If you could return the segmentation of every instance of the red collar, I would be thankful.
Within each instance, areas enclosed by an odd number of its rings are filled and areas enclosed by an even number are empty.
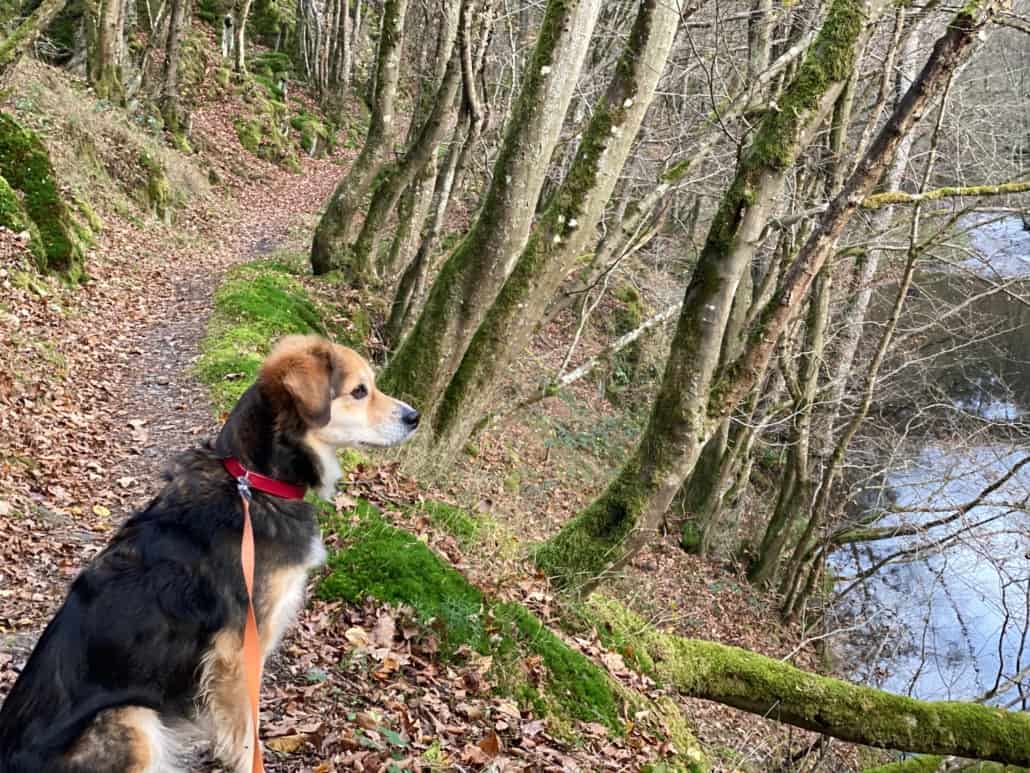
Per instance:
[[[222,459],[225,468],[234,478],[247,484],[252,488],[285,499],[303,499],[306,492],[306,487],[287,483],[247,470],[237,459],[231,457]]]

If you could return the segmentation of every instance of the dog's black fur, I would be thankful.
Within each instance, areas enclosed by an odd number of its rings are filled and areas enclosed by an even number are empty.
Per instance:
[[[157,711],[165,725],[194,718],[202,660],[218,632],[242,629],[247,602],[240,561],[242,510],[236,482],[222,466],[221,457],[234,456],[247,468],[292,484],[317,487],[323,475],[318,459],[300,439],[310,423],[281,386],[258,381],[239,402],[213,445],[181,455],[166,474],[167,484],[145,509],[129,518],[109,544],[73,582],[66,599],[44,632],[0,711],[0,773],[120,773],[133,768],[124,744],[113,743],[103,762],[72,761],[75,743],[106,709],[137,705]],[[255,608],[260,612],[267,573],[304,562],[318,529],[312,507],[302,501],[281,499],[255,491],[251,507],[257,558]],[[326,390],[340,380],[329,355],[319,359]]]

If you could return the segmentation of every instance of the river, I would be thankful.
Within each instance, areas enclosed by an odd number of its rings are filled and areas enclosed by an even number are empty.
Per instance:
[[[843,631],[836,639],[836,652],[853,679],[924,699],[975,699],[1000,685],[1007,687],[994,702],[1029,708],[1030,680],[1024,680],[1022,692],[1003,680],[1030,665],[1030,462],[1024,465],[980,504],[952,522],[911,535],[847,546],[830,556],[839,598],[832,611],[833,625]],[[930,368],[931,379],[957,413],[977,416],[983,427],[966,439],[909,438],[887,467],[878,496],[890,512],[876,525],[906,528],[928,524],[958,511],[1030,454],[1025,425],[1030,419],[1030,296],[1030,235],[1016,218],[985,224],[970,236],[976,253],[946,270],[922,276],[912,314],[930,317],[983,290],[985,278],[1005,285],[1008,292],[995,293],[968,305],[988,340],[961,346],[954,355],[945,354]],[[938,332],[932,347],[943,353],[951,350],[956,337]],[[894,555],[903,554],[866,579],[855,583],[856,576]],[[948,327],[962,329],[961,314]],[[933,545],[949,535],[944,549]]]

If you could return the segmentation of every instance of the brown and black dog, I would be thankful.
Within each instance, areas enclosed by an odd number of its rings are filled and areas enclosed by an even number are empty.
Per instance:
[[[334,450],[348,446],[389,446],[403,442],[416,430],[420,415],[411,407],[377,391],[371,366],[355,352],[312,335],[283,338],[265,361],[256,380],[237,403],[213,445],[184,454],[170,467],[164,489],[141,511],[129,518],[104,550],[74,581],[65,601],[45,631],[0,711],[0,772],[5,773],[164,773],[181,770],[183,752],[198,730],[207,735],[217,756],[236,773],[252,771],[251,726],[241,642],[248,601],[240,560],[242,509],[237,482],[222,462],[233,457],[248,471],[329,496],[340,474]],[[251,507],[256,558],[254,603],[263,655],[271,653],[302,604],[307,573],[326,557],[313,508],[304,502],[254,491]]]

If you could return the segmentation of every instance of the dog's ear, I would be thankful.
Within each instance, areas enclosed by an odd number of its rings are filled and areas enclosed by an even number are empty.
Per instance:
[[[312,427],[324,427],[331,419],[331,406],[335,367],[330,344],[322,339],[314,336],[291,336],[282,340],[274,349],[262,369],[262,377],[269,386],[279,384],[287,394],[304,423]]]

